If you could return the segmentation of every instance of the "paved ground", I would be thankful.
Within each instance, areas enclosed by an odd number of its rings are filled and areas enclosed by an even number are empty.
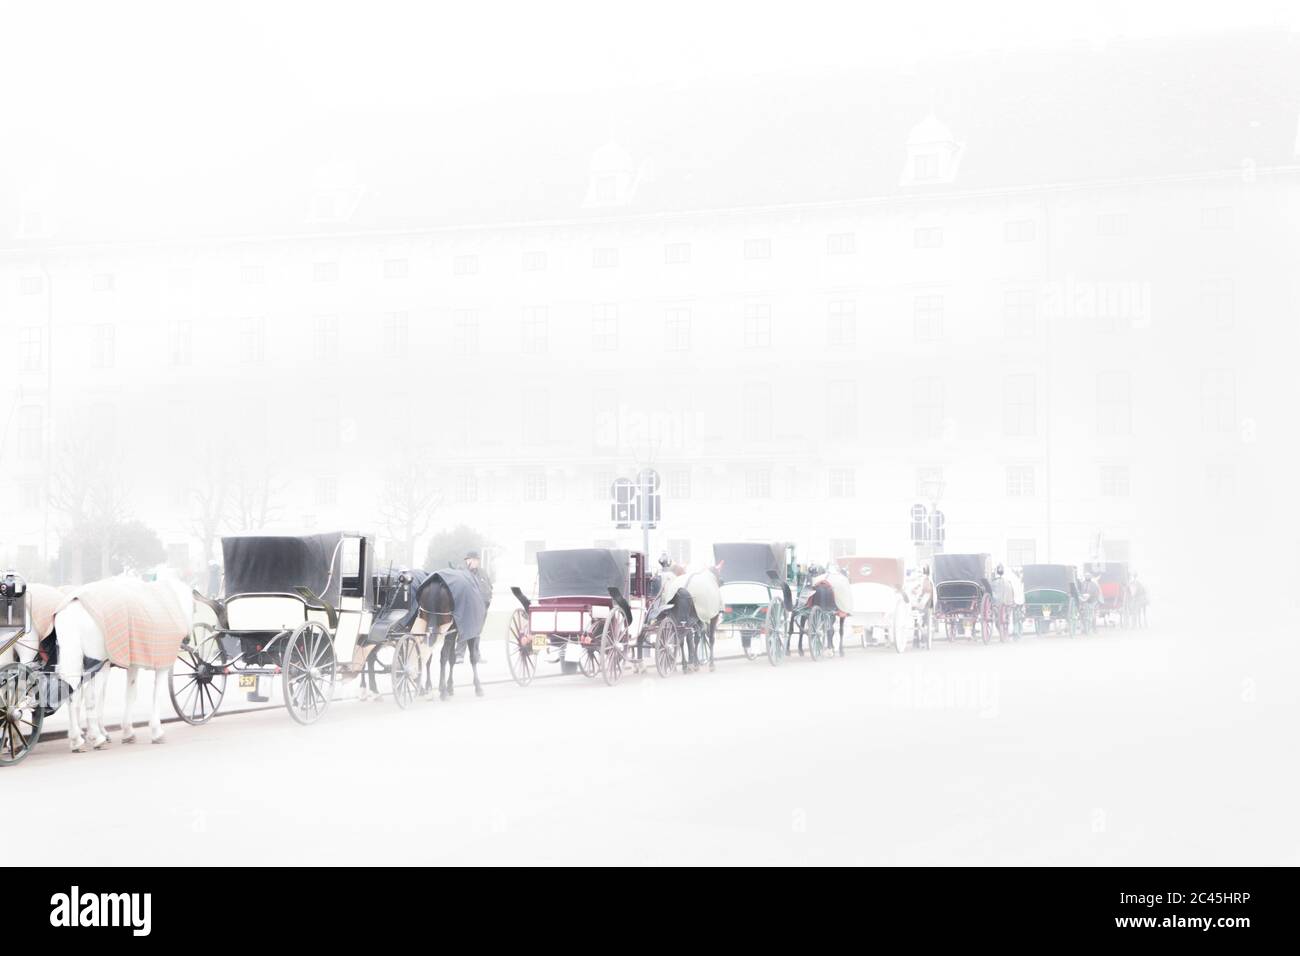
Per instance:
[[[400,711],[390,702],[339,701],[319,724],[299,728],[282,709],[219,718],[201,728],[169,723],[166,746],[116,744],[98,753],[69,755],[64,741],[45,741],[25,763],[2,773],[5,806],[30,808],[43,833],[44,862],[73,864],[468,863],[929,863],[1163,864],[1300,863],[1295,751],[1297,654],[1289,639],[1203,635],[1172,627],[1070,640],[1031,638],[1012,646],[937,645],[930,653],[851,649],[846,658],[814,663],[796,658],[777,670],[764,663],[722,659],[715,674],[633,677],[614,689],[578,676],[539,681],[529,688],[493,683],[480,701],[463,685],[454,700]],[[498,640],[490,650],[488,677],[504,673]]]

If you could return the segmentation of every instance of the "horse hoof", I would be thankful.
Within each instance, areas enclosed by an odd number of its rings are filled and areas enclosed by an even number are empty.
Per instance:
[[[156,745],[160,745],[166,743],[166,737],[160,735],[151,739],[151,743]]]
[[[475,693],[477,697],[481,698],[485,696],[485,692],[482,687],[475,687]]]
[[[107,737],[94,742],[92,745],[93,749],[97,751],[107,748],[111,742]]]
[[[122,744],[125,745],[134,744],[136,741],[136,736],[133,734],[129,736],[124,736],[122,739]]]

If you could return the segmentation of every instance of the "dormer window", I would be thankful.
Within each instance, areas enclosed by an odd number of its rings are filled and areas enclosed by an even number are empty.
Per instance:
[[[603,205],[616,203],[617,199],[617,178],[613,175],[603,175],[596,178],[595,183],[595,198],[596,202]]]
[[[612,207],[629,205],[633,199],[641,177],[640,169],[634,164],[629,154],[615,143],[607,143],[593,153],[589,166],[589,182],[583,205],[587,207]]]
[[[939,175],[939,157],[934,154],[922,154],[914,157],[913,170],[913,178],[918,181],[935,180]]]
[[[907,142],[907,156],[899,184],[904,187],[955,183],[964,149],[964,143],[957,141],[951,130],[932,114],[911,129]]]

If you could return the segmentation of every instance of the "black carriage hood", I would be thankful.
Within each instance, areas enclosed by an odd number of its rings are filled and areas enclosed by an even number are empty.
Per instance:
[[[319,596],[332,602],[336,601],[341,588],[341,577],[337,566],[343,532],[301,536],[275,535],[243,535],[222,538],[225,578],[224,594],[228,597],[248,593],[296,593],[296,587],[306,587]]]
[[[947,582],[960,581],[978,582],[988,589],[991,576],[991,557],[987,554],[938,554],[933,557],[933,578],[936,585]]]
[[[540,598],[561,597],[595,597],[609,599],[608,589],[614,587],[626,594],[629,582],[629,551],[623,550],[593,548],[543,551],[537,553]]]
[[[1022,581],[1025,592],[1029,592],[1042,589],[1050,589],[1072,594],[1076,594],[1076,572],[1074,566],[1055,564],[1030,564],[1022,567]]]
[[[741,542],[713,544],[714,563],[722,562],[720,577],[721,583],[743,582],[769,584],[773,583],[768,571],[775,572],[778,580],[785,580],[784,566],[786,545],[780,542],[764,543]]]

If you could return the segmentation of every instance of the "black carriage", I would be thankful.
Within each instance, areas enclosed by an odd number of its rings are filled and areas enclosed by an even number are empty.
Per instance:
[[[13,571],[5,571],[0,577],[0,766],[14,765],[24,759],[38,742],[44,719],[54,713],[71,698],[71,687],[56,675],[57,647],[53,637],[41,641],[32,625],[29,587],[21,575]]]
[[[988,644],[996,627],[993,611],[992,562],[989,554],[937,554],[932,561],[932,575],[934,583],[934,616],[936,624],[945,632],[949,642],[965,635]],[[999,636],[1004,638],[1003,632],[999,630]]]
[[[238,676],[241,686],[255,687],[258,678],[281,678],[286,708],[298,723],[312,723],[324,714],[333,698],[338,681],[377,666],[372,656],[378,645],[392,650],[391,660],[380,666],[392,679],[393,695],[399,706],[407,707],[417,694],[421,678],[418,630],[422,628],[411,580],[372,576],[373,543],[366,535],[339,532],[304,536],[245,535],[222,538],[226,596],[212,599],[197,592],[194,632],[185,640],[171,675],[170,694],[178,715],[189,724],[203,724],[219,710],[229,677]],[[376,602],[376,589],[382,589],[381,604]]]

